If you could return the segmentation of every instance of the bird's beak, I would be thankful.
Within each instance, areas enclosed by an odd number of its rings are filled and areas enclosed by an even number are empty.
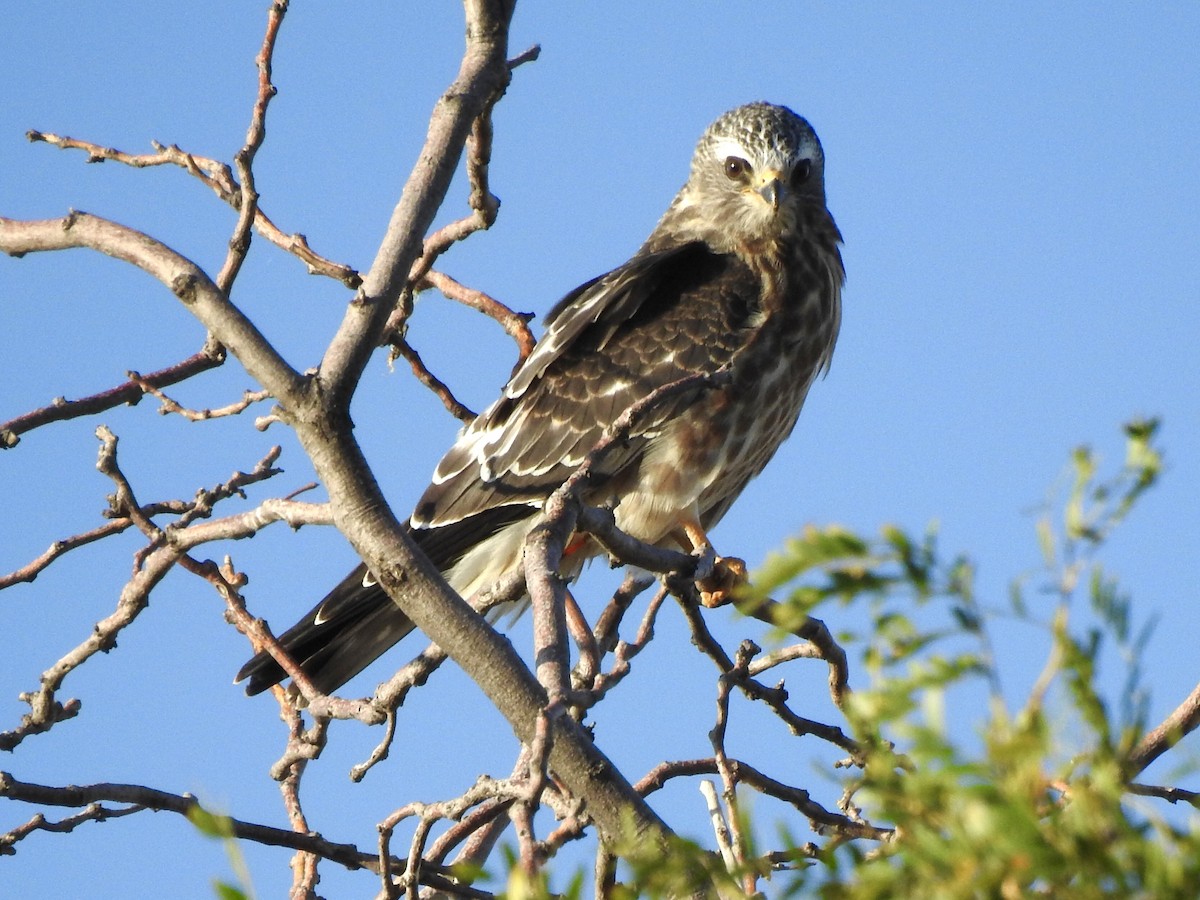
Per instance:
[[[769,168],[761,173],[760,183],[755,188],[756,192],[770,205],[773,210],[778,210],[784,196],[786,189],[782,174]]]

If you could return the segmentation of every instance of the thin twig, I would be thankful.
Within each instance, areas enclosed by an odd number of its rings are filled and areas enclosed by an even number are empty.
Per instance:
[[[573,704],[585,708],[590,708],[596,704],[631,672],[631,661],[647,646],[654,636],[654,624],[659,611],[669,593],[664,585],[658,591],[650,602],[635,636],[632,641],[619,640],[613,651],[614,659],[611,668],[594,679],[589,689],[574,691],[571,698]]]
[[[725,749],[725,738],[728,726],[730,690],[735,674],[745,675],[749,664],[760,648],[751,641],[743,641],[736,654],[732,670],[718,679],[715,723],[709,734],[723,788],[722,795],[728,813],[725,842],[729,847],[722,846],[722,854],[728,872],[732,875],[739,867],[744,865],[748,855],[746,838],[742,830],[742,821],[737,794],[737,777],[731,765]],[[748,896],[756,893],[756,883],[752,873],[746,872],[743,888]],[[709,807],[718,806],[714,794]]]
[[[0,424],[0,450],[15,447],[23,434],[48,424],[96,414],[124,404],[136,405],[148,388],[160,389],[178,383],[223,364],[226,358],[225,349],[215,342],[209,341],[201,351],[173,365],[139,377],[138,381],[131,380],[104,391],[76,400],[68,400],[60,396],[46,406],[31,411]]]
[[[225,260],[215,280],[225,293],[229,294],[245,259],[258,210],[258,198],[253,171],[253,162],[266,136],[265,119],[268,106],[277,91],[271,81],[272,61],[278,33],[288,8],[287,0],[277,0],[270,5],[264,38],[255,62],[258,70],[258,87],[245,143],[235,155],[234,162],[241,179],[241,186],[235,206],[238,210],[238,220],[233,234],[229,241]]]
[[[328,720],[317,720],[311,729],[305,727],[304,720],[299,711],[293,704],[286,704],[281,713],[288,726],[288,748],[285,754],[294,757],[286,775],[279,783],[282,798],[292,830],[300,834],[310,833],[307,817],[304,813],[300,796],[301,781],[309,760],[315,758],[324,746],[327,733]],[[291,865],[293,876],[292,897],[307,897],[312,894],[319,879],[317,868],[319,856],[307,850],[297,850]],[[293,747],[303,747],[313,752],[302,754],[293,752]]]
[[[692,631],[693,641],[700,650],[712,659],[722,673],[728,675],[749,698],[764,702],[787,726],[797,736],[811,734],[829,742],[848,752],[855,761],[862,761],[862,751],[858,744],[839,728],[799,716],[787,705],[788,693],[781,685],[771,689],[747,675],[736,672],[733,661],[713,637],[698,610],[694,598],[677,598]]]
[[[425,868],[436,870],[440,868],[424,859],[426,842],[431,828],[438,821],[447,819],[457,821],[473,808],[484,802],[498,800],[511,801],[520,798],[523,793],[522,786],[510,780],[496,780],[482,775],[474,785],[460,796],[449,800],[432,803],[411,802],[397,809],[379,823],[379,871],[384,896],[394,898],[404,891],[426,882]],[[394,874],[396,867],[390,854],[390,842],[395,829],[401,822],[414,817],[419,819],[408,857],[399,876]]]
[[[243,190],[228,165],[213,159],[185,152],[177,146],[166,146],[153,141],[155,152],[151,154],[132,154],[73,138],[32,130],[26,133],[29,141],[42,142],[64,149],[82,150],[88,154],[88,162],[112,161],[137,168],[173,165],[183,169],[211,189],[217,197],[235,208],[240,204]],[[254,227],[267,241],[305,262],[308,272],[333,278],[351,289],[356,289],[361,283],[361,275],[350,266],[327,259],[312,250],[303,234],[285,234],[259,207],[254,212]]]
[[[837,642],[823,621],[809,615],[800,626],[791,630],[792,634],[809,642],[808,645],[762,657],[750,666],[749,674],[755,676],[787,659],[802,658],[816,658],[825,661],[829,668],[829,687],[831,698],[838,709],[843,709],[850,694],[848,661],[845,651]],[[777,611],[781,604],[769,599],[756,603],[751,608],[739,603],[738,610],[766,624],[777,625],[781,618]]]
[[[264,390],[254,391],[248,390],[244,391],[242,400],[233,402],[222,407],[197,410],[184,407],[156,386],[144,380],[140,374],[133,370],[126,373],[130,381],[138,385],[145,393],[153,395],[162,404],[159,411],[163,415],[176,414],[190,421],[205,421],[239,414],[253,404],[270,398],[269,393]]]
[[[134,524],[129,517],[122,517],[82,533],[54,541],[47,550],[30,562],[8,574],[0,577],[0,589],[4,589],[18,583],[31,582],[56,560],[70,551],[113,535],[122,533]]]
[[[565,593],[565,614],[568,631],[579,652],[579,658],[570,675],[571,687],[573,692],[581,688],[592,686],[600,668],[600,653],[592,630],[582,610],[569,588]]]
[[[451,415],[465,423],[469,423],[476,418],[476,414],[457,399],[449,387],[429,370],[416,350],[402,337],[394,337],[391,342],[392,352],[396,355],[403,357],[409,364],[415,377],[438,397]]]
[[[633,600],[656,582],[653,576],[640,570],[627,571],[621,584],[614,593],[609,603],[598,617],[594,632],[596,645],[602,653],[611,652],[615,646],[619,637],[618,632],[621,623]]]

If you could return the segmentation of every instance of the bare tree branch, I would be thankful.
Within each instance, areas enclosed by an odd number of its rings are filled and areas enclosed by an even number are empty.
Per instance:
[[[848,661],[844,649],[837,643],[823,621],[809,616],[801,626],[791,631],[796,636],[809,642],[807,646],[781,651],[760,659],[751,666],[750,675],[756,675],[788,659],[797,658],[818,658],[826,661],[829,667],[829,685],[831,697],[838,708],[842,710],[850,693]],[[775,601],[768,599],[751,605],[738,603],[739,611],[767,624],[776,625],[783,618],[778,612],[780,605]]]
[[[834,829],[846,837],[863,837],[875,840],[889,840],[894,833],[892,829],[875,827],[828,810],[813,801],[807,791],[789,786],[767,776],[755,768],[739,760],[729,758],[728,765],[739,783],[743,783],[767,795],[791,804],[808,818],[819,831],[826,828]],[[711,758],[664,762],[648,773],[634,785],[644,795],[660,790],[673,778],[720,774],[717,761]]]
[[[65,218],[23,222],[0,217],[0,251],[18,256],[33,252],[87,247],[136,266],[159,280],[204,324],[219,342],[233,352],[252,375],[286,406],[298,400],[304,389],[302,379],[279,355],[256,327],[224,294],[202,269],[165,245],[141,233],[102,218],[73,211]]]
[[[39,690],[20,694],[20,698],[32,707],[15,730],[0,733],[0,749],[11,750],[29,735],[44,732],[59,721],[77,714],[80,701],[73,700],[64,705],[56,701],[56,693],[66,676],[97,653],[112,649],[118,633],[132,622],[147,606],[150,592],[182,556],[183,551],[168,545],[159,545],[157,549],[141,551],[131,579],[122,591],[115,611],[95,625],[87,639],[65,655],[41,675]],[[113,505],[156,542],[162,535],[160,529],[142,513],[129,485],[115,463],[116,438],[102,425],[96,432],[102,442],[97,467],[114,479],[119,489]]]
[[[616,644],[618,637],[618,630],[625,614],[636,597],[656,582],[653,576],[643,571],[634,570],[628,572],[607,606],[598,619],[594,631],[596,644],[601,651],[610,652]],[[657,601],[661,603],[662,596]]]
[[[692,629],[694,644],[711,658],[723,675],[730,677],[749,698],[763,701],[788,727],[797,736],[811,734],[829,742],[847,751],[854,760],[861,761],[862,753],[856,742],[839,728],[799,716],[787,705],[788,693],[781,685],[774,688],[769,688],[749,676],[737,672],[733,661],[711,634],[697,608],[695,600],[677,598]]]
[[[156,152],[151,154],[133,154],[74,138],[31,130],[26,134],[30,141],[46,143],[64,149],[78,149],[87,153],[89,163],[113,161],[136,168],[174,165],[184,169],[211,189],[218,198],[238,209],[243,189],[234,176],[229,166],[216,160],[183,151],[177,146],[166,146],[152,141]],[[350,266],[327,259],[312,250],[303,234],[286,234],[257,206],[254,211],[254,226],[269,242],[303,261],[311,274],[325,275],[341,282],[352,290],[361,284],[361,275]]]
[[[0,424],[0,450],[17,446],[20,435],[50,423],[96,414],[123,404],[136,404],[149,387],[160,389],[185,380],[223,364],[226,355],[223,347],[210,339],[201,351],[180,362],[91,396],[72,401],[59,397],[50,404]],[[0,249],[6,249],[1,242]]]
[[[255,187],[252,163],[265,138],[265,119],[268,106],[277,91],[271,82],[272,60],[276,39],[288,6],[287,0],[275,0],[269,9],[267,26],[262,45],[255,61],[259,73],[258,88],[245,144],[235,155],[234,160],[241,179],[241,189],[235,204],[239,211],[238,220],[222,267],[215,280],[226,295],[230,293],[250,245],[251,232],[257,215],[258,195]]]
[[[174,794],[138,785],[105,783],[79,786],[56,787],[19,781],[8,773],[0,772],[0,797],[47,806],[72,807],[87,807],[91,804],[118,803],[129,805],[130,809],[105,812],[89,818],[109,817],[144,810],[167,811],[186,816],[200,806],[199,800],[188,794]],[[365,868],[378,871],[378,856],[361,851],[352,844],[340,844],[328,841],[315,834],[307,834],[231,819],[234,836],[265,844],[311,852],[351,869]],[[0,838],[0,846],[11,846],[12,842]]]
[[[153,395],[162,404],[158,412],[165,414],[177,414],[190,421],[197,422],[239,414],[255,403],[269,399],[270,395],[267,391],[245,391],[242,399],[218,408],[206,408],[198,410],[186,408],[174,400],[157,387],[145,380],[139,373],[132,371],[126,373],[130,381],[138,385],[144,393]]]
[[[386,505],[356,442],[344,427],[348,398],[397,298],[404,289],[424,231],[442,199],[465,140],[475,121],[508,83],[509,70],[505,52],[511,5],[495,0],[468,0],[467,48],[458,78],[436,106],[420,164],[405,188],[371,270],[324,357],[318,378],[320,406],[288,408],[297,432],[330,495],[338,527],[348,537],[390,597],[480,685],[523,741],[531,741],[538,718],[547,705],[547,696],[509,644],[454,594],[431,564],[418,553]],[[647,839],[663,840],[668,832],[660,819],[641,801],[572,718],[554,716],[551,764],[573,791],[585,797],[605,839],[614,840],[630,826]],[[603,780],[593,777],[600,770],[609,773]]]
[[[329,520],[328,512],[322,507],[290,501],[268,501],[255,510],[217,521],[195,524],[196,519],[210,516],[215,502],[239,494],[245,486],[279,473],[272,465],[280,450],[274,447],[250,473],[237,473],[228,481],[212,489],[199,491],[193,503],[141,506],[116,460],[117,438],[103,426],[96,432],[102,443],[96,467],[112,479],[118,488],[112,499],[113,513],[119,517],[113,524],[121,526],[108,533],[117,533],[133,523],[150,538],[150,544],[137,554],[133,575],[122,591],[115,612],[94,625],[87,638],[43,673],[38,690],[19,695],[32,708],[16,729],[0,734],[0,749],[12,749],[29,735],[46,731],[56,723],[77,714],[80,707],[78,699],[59,704],[55,696],[67,675],[97,653],[111,649],[120,631],[126,627],[146,608],[150,592],[177,562],[203,574],[205,567],[185,556],[189,548],[210,540],[249,537],[269,522],[287,518],[295,525]],[[176,522],[162,528],[150,518],[164,508],[180,515]]]
[[[217,160],[184,151],[177,146],[152,142],[156,152],[147,154],[133,154],[71,137],[31,130],[26,135],[30,141],[41,142],[66,150],[81,150],[87,154],[87,163],[111,161],[136,168],[144,168],[171,165],[180,167],[211,189],[218,198],[236,209],[243,209],[245,188],[234,176],[230,166]],[[305,263],[310,273],[328,276],[354,290],[361,284],[361,277],[352,267],[328,259],[314,252],[303,234],[284,234],[255,202],[247,207],[252,210],[254,228],[272,244],[297,257]],[[261,144],[263,132],[261,124],[266,108],[265,101],[272,97],[275,89],[270,84],[270,57],[263,58],[263,53],[272,53],[282,15],[273,6],[270,11],[268,30],[258,63],[260,70],[260,86],[247,144],[256,150]]]
[[[450,414],[461,421],[468,423],[476,417],[476,413],[469,409],[456,398],[449,387],[432,373],[427,367],[416,350],[403,337],[395,337],[390,341],[394,354],[403,357],[409,364],[415,377],[438,397]]]
[[[314,375],[300,376],[228,298],[255,229],[283,247],[282,237],[259,208],[252,163],[265,135],[265,116],[272,95],[271,60],[287,2],[273,3],[258,58],[258,88],[245,143],[234,159],[238,175],[222,164],[162,146],[141,158],[50,134],[34,138],[130,165],[180,165],[239,212],[224,264],[215,279],[158,241],[105,219],[80,213],[45,222],[0,221],[0,248],[13,254],[85,246],[138,266],[164,283],[209,331],[212,358],[229,349],[263,388],[220,410],[186,410],[162,392],[170,378],[131,374],[121,393],[87,398],[97,410],[154,393],[169,411],[197,419],[235,413],[268,396],[281,404],[276,416],[294,428],[331,497],[328,505],[269,500],[249,512],[205,521],[218,501],[241,491],[238,478],[198,497],[168,525],[156,520],[161,510],[140,504],[116,461],[116,438],[104,431],[101,463],[116,485],[113,513],[148,536],[115,613],[42,678],[42,692],[24,695],[33,710],[18,729],[0,737],[12,744],[77,712],[77,700],[59,706],[54,695],[66,674],[112,640],[144,607],[154,585],[176,563],[210,582],[226,601],[228,618],[278,661],[294,681],[291,690],[275,689],[288,730],[287,746],[274,768],[291,828],[273,839],[295,850],[293,893],[312,895],[318,857],[376,869],[386,896],[416,895],[422,883],[469,896],[488,896],[447,880],[436,866],[456,846],[467,859],[482,859],[511,819],[524,868],[534,874],[561,845],[594,826],[602,843],[629,838],[663,846],[670,830],[597,747],[578,720],[630,671],[630,661],[652,638],[655,618],[669,590],[665,587],[652,598],[631,642],[618,635],[627,608],[649,580],[629,577],[592,630],[562,583],[562,562],[584,539],[621,562],[667,576],[666,583],[685,600],[694,635],[719,668],[719,710],[712,765],[723,781],[737,860],[746,862],[748,840],[738,833],[737,785],[758,783],[777,795],[791,790],[727,757],[724,742],[732,686],[765,703],[798,734],[816,734],[854,752],[848,737],[791,713],[784,689],[763,687],[753,677],[787,658],[816,655],[828,662],[835,701],[847,691],[845,655],[816,619],[801,629],[812,645],[762,661],[749,643],[731,660],[708,633],[690,599],[714,560],[643,544],[618,530],[611,511],[585,505],[592,470],[649,410],[679,391],[707,391],[728,379],[726,371],[685,379],[660,389],[626,411],[550,501],[527,543],[525,569],[467,604],[449,589],[388,509],[350,428],[349,403],[371,353],[387,338],[402,349],[417,374],[460,419],[472,417],[403,340],[413,291],[430,287],[495,319],[518,344],[519,363],[533,348],[529,318],[431,268],[447,247],[494,222],[499,204],[489,185],[493,107],[508,85],[512,69],[537,55],[535,49],[507,59],[511,0],[466,0],[467,46],[458,75],[435,107],[420,160],[404,187],[370,270],[361,279],[350,269],[320,259],[323,271],[359,288]],[[280,519],[295,525],[333,521],[348,538],[389,595],[435,643],[367,698],[347,699],[319,694],[261,623],[248,614],[239,590],[246,580],[227,557],[224,566],[191,558],[189,551],[205,542],[243,538]],[[506,717],[524,747],[511,779],[479,783],[461,797],[435,804],[406,804],[381,823],[379,857],[314,840],[301,804],[299,785],[308,763],[322,753],[332,717],[387,725],[370,757],[351,771],[356,781],[388,754],[397,727],[397,707],[449,656],[458,662]],[[527,591],[534,603],[536,674],[476,612],[494,601],[515,599]],[[119,786],[92,786],[97,810],[80,820],[132,813],[103,806],[104,802],[195,805],[194,799]],[[470,215],[427,234],[465,149]],[[14,574],[30,579],[69,549],[117,531],[95,529],[64,542]],[[397,824],[417,818],[408,860],[394,860],[388,846]],[[564,820],[544,841],[535,836],[535,813],[547,806]],[[792,793],[809,815],[842,829],[845,820]],[[70,416],[40,411],[9,430],[14,442],[25,424]],[[44,803],[84,799],[68,789],[47,788]],[[576,685],[571,682],[569,632],[581,649]],[[315,723],[306,728],[300,706],[306,703]],[[433,826],[453,822],[435,839]],[[257,826],[237,822],[245,837]]]
[[[376,256],[325,355],[320,370],[328,390],[344,405],[352,391],[374,347],[378,345],[391,311],[410,280],[413,264],[419,254],[432,263],[433,252],[422,253],[423,239],[445,195],[469,135],[507,87],[512,74],[505,57],[508,27],[513,10],[511,0],[467,0],[467,48],[456,80],[435,106],[420,161],[405,185]],[[484,133],[490,138],[490,125]]]
[[[1129,777],[1133,777],[1145,770],[1152,762],[1176,744],[1185,736],[1200,726],[1200,684],[1198,684],[1178,707],[1169,714],[1164,721],[1145,735],[1131,754],[1126,769]]]
[[[85,532],[62,539],[54,541],[47,550],[29,563],[0,578],[0,589],[4,589],[18,583],[34,581],[40,573],[50,566],[57,559],[72,550],[124,531],[133,525],[132,519],[124,517]]]
[[[1126,787],[1129,793],[1160,798],[1174,804],[1182,801],[1200,809],[1200,792],[1191,791],[1179,788],[1144,784],[1133,782]]]
[[[654,634],[653,628],[657,615],[670,591],[663,585],[651,601],[634,638],[630,641],[618,641],[612,651],[614,660],[610,670],[591,680],[590,687],[585,690],[581,688],[573,691],[571,699],[573,703],[588,709],[601,700],[603,696],[618,684],[631,672],[631,660],[646,647]]]
[[[518,366],[531,353],[536,342],[528,326],[533,317],[532,313],[517,313],[494,298],[479,290],[467,287],[444,273],[431,269],[423,277],[421,284],[435,288],[446,297],[488,316],[499,323],[518,345]]]
[[[731,874],[747,862],[747,841],[742,829],[742,819],[737,796],[737,781],[725,749],[725,738],[728,725],[730,693],[733,673],[744,675],[753,656],[758,652],[759,648],[751,642],[745,640],[737,652],[732,670],[718,679],[716,721],[709,733],[719,776],[722,782],[722,797],[727,811],[727,833],[721,849],[728,869]],[[756,892],[755,879],[748,873],[742,887],[749,896]],[[715,793],[710,805],[717,806]]]
[[[404,805],[385,818],[379,825],[379,859],[383,862],[378,871],[383,881],[384,896],[393,898],[424,882],[424,870],[428,862],[423,861],[426,840],[433,825],[440,820],[459,820],[472,808],[486,801],[513,801],[521,796],[520,786],[511,782],[482,777],[461,796],[452,800],[438,803],[415,802]],[[390,842],[396,826],[412,816],[419,819],[407,860],[402,867],[396,866],[390,853]],[[394,875],[397,868],[403,869],[400,875]]]

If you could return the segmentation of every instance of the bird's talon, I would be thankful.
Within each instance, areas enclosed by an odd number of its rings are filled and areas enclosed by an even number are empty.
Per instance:
[[[716,557],[711,572],[708,576],[696,579],[699,590],[701,604],[707,608],[716,608],[733,601],[738,588],[748,582],[748,568],[742,559],[731,557]]]

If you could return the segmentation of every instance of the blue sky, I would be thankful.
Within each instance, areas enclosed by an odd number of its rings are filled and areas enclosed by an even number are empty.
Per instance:
[[[874,7],[800,3],[520,4],[511,50],[541,43],[542,59],[521,68],[496,113],[492,183],[503,204],[497,227],[447,254],[444,270],[519,309],[543,314],[563,292],[628,258],[682,183],[695,139],[721,111],[756,98],[787,104],[810,120],[825,143],[829,204],[847,240],[843,328],[830,376],[815,387],[794,436],[716,532],[717,549],[757,561],[806,523],[839,523],[870,533],[890,521],[918,531],[937,520],[945,548],[976,557],[985,601],[1002,607],[1009,579],[1039,565],[1032,525],[1075,444],[1089,443],[1110,467],[1121,461],[1120,423],[1140,414],[1162,416],[1166,473],[1110,545],[1104,561],[1134,598],[1137,622],[1159,619],[1144,662],[1154,718],[1167,713],[1196,682],[1197,595],[1189,577],[1200,541],[1200,208],[1200,7],[1187,3],[1128,6],[911,4]],[[266,4],[82,4],[27,7],[0,30],[0,216],[46,219],[77,207],[144,230],[215,270],[234,222],[233,213],[178,169],[134,171],[26,142],[30,127],[142,152],[155,140],[229,160],[245,138]],[[304,231],[316,251],[365,269],[422,140],[429,110],[458,67],[462,12],[452,3],[294,4],[280,35],[266,142],[256,170],[263,208],[286,231]],[[134,780],[199,796],[241,818],[283,824],[282,810],[266,771],[285,739],[269,699],[248,700],[228,682],[247,652],[208,587],[177,573],[114,652],[71,676],[62,693],[83,698],[84,713],[0,760],[19,779],[56,784]],[[156,282],[115,262],[80,252],[0,260],[0,419],[172,363],[199,348],[202,330]],[[95,426],[103,420],[121,437],[121,460],[143,500],[187,497],[282,443],[285,474],[250,496],[284,495],[312,478],[298,446],[279,429],[260,435],[246,418],[191,425],[142,405],[36,431],[0,459],[0,570],[17,568],[57,538],[95,526],[110,485],[95,470]],[[447,671],[406,706],[393,761],[352,787],[343,773],[368,754],[378,735],[346,722],[307,779],[310,821],[330,838],[374,845],[373,824],[410,796],[433,800],[463,791],[480,771],[511,765],[512,735],[460,673]],[[86,869],[92,896],[211,896],[208,877],[226,872],[221,852],[171,816],[142,814],[67,835],[35,834],[0,864],[0,878],[15,897],[70,895]],[[78,552],[0,599],[0,729],[12,728],[25,708],[15,698],[113,607],[139,541],[127,536],[120,545]],[[636,777],[661,759],[706,754],[715,685],[710,668],[691,651],[677,613],[667,612],[630,696],[602,709],[599,740]],[[434,399],[380,359],[369,368],[354,409],[358,436],[396,508],[407,511],[457,427]],[[297,368],[312,366],[343,312],[347,291],[259,241],[233,294]],[[331,529],[275,530],[225,551],[251,576],[248,601],[277,628],[289,623],[355,562],[351,549]],[[505,380],[514,350],[495,326],[428,294],[413,317],[411,340],[468,405],[482,409]],[[996,635],[1007,689],[1019,699],[1040,668],[1047,645],[1036,629],[1002,625]],[[220,406],[253,385],[235,364],[175,391],[183,402]],[[796,749],[747,707],[741,711],[740,751],[787,760]],[[821,672],[799,666],[787,676],[800,710],[832,719]],[[702,805],[691,785],[666,792],[663,810],[690,835],[707,834]],[[279,896],[288,882],[285,852],[247,850],[260,896]],[[367,895],[371,877],[325,866],[322,893]],[[2,804],[0,832],[25,820],[34,810]],[[439,220],[460,216],[466,195],[459,180]],[[389,672],[386,663],[355,684],[361,694]],[[960,709],[965,736],[975,709]],[[729,617],[726,635],[749,630]]]

